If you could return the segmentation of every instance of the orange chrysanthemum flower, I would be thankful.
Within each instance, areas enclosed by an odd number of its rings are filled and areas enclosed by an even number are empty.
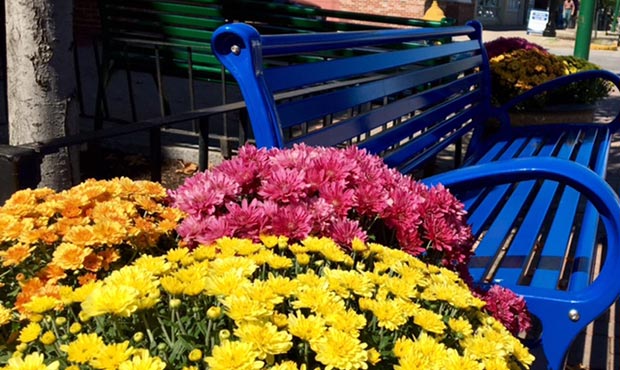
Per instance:
[[[62,207],[60,211],[63,217],[70,218],[76,218],[82,216],[82,209],[83,203],[77,198],[68,197],[64,201]]]
[[[92,253],[87,256],[86,257],[83,262],[84,269],[85,269],[92,272],[96,272],[100,270],[102,268],[103,264],[103,257],[95,253]]]
[[[31,255],[31,253],[35,248],[25,244],[17,244],[4,251],[0,251],[0,258],[2,261],[2,266],[6,267],[9,266],[17,266]]]
[[[66,270],[77,270],[83,268],[84,259],[93,251],[89,248],[83,248],[71,243],[61,243],[56,249],[53,254],[52,263]]]
[[[121,223],[113,221],[101,220],[93,226],[94,239],[99,243],[110,245],[119,244],[123,243],[126,236],[126,231]]]
[[[88,225],[83,226],[78,226],[71,229],[66,233],[63,240],[70,243],[74,244],[78,246],[90,246],[96,243],[95,237],[92,226]]]
[[[67,275],[64,269],[59,266],[53,264],[49,264],[41,270],[37,275],[44,281],[54,284],[66,277]]]
[[[97,280],[97,276],[93,273],[87,273],[78,277],[78,283],[82,286],[86,285]]]
[[[103,258],[102,262],[102,266],[105,271],[109,270],[111,264],[115,262],[120,259],[120,254],[114,249],[109,248],[102,251],[97,254]]]

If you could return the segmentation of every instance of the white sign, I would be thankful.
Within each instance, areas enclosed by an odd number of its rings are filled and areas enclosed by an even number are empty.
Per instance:
[[[545,10],[532,9],[530,12],[527,29],[527,33],[542,33],[545,29],[548,22],[549,16],[549,12]]]

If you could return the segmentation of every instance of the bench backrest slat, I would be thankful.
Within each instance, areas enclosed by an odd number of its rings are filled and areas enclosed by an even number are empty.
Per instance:
[[[465,26],[425,29],[410,29],[288,35],[261,35],[249,25],[235,24],[219,28],[214,35],[213,48],[216,55],[237,80],[246,101],[257,145],[285,147],[301,142],[311,145],[338,146],[354,144],[383,156],[388,164],[405,172],[415,169],[485,120],[490,111],[488,59],[481,42],[481,28],[477,21]],[[288,59],[288,64],[273,64],[274,59],[296,56],[298,60]],[[281,100],[280,95],[295,92],[295,96]]]
[[[441,45],[434,48],[433,55],[429,55],[427,48],[422,45],[413,49],[395,51],[391,51],[391,58],[387,59],[384,54],[385,50],[368,51],[372,54],[306,64],[271,68],[264,71],[265,79],[272,92],[279,92],[284,90],[293,89],[326,81],[343,79],[362,74],[377,73],[384,70],[408,66],[417,63],[421,63],[455,55],[463,55],[468,52],[475,52],[475,41],[462,43]],[[443,68],[451,68],[447,63]],[[296,75],[302,71],[303,75]],[[294,80],[289,77],[295,75]],[[461,71],[457,68],[456,72]]]
[[[421,85],[444,78],[451,77],[454,73],[451,69],[449,64],[442,64],[428,68],[401,71],[388,75],[383,75],[381,79],[333,91],[319,95],[314,95],[302,100],[296,100],[281,103],[278,109],[282,127],[287,128],[309,119],[315,119],[331,113],[337,112],[381,98],[385,96],[390,96],[404,91],[417,84]],[[480,66],[482,58],[478,56],[452,62],[454,68],[461,70],[472,69]],[[424,105],[411,105],[409,110],[402,110],[409,112],[424,108]],[[475,82],[471,81],[469,86],[474,86]]]

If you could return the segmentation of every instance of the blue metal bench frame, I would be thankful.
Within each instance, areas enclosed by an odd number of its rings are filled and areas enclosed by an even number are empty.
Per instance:
[[[212,50],[237,81],[245,99],[257,146],[286,147],[300,142],[328,146],[357,145],[382,156],[387,164],[407,174],[419,170],[451,144],[458,144],[464,139],[469,142],[462,162],[456,169],[422,180],[428,184],[445,184],[466,204],[473,233],[477,238],[476,254],[470,264],[470,270],[476,281],[482,283],[497,282],[525,296],[530,310],[542,323],[542,345],[549,369],[560,369],[573,339],[591,322],[607,310],[620,294],[620,280],[616,276],[620,263],[620,205],[617,195],[604,180],[612,135],[620,126],[620,115],[608,124],[581,123],[512,127],[508,110],[532,95],[583,79],[603,78],[620,87],[620,77],[606,71],[591,71],[563,77],[540,86],[499,108],[490,104],[490,76],[488,60],[482,41],[482,26],[475,21],[466,25],[434,29],[392,30],[265,36],[246,24],[234,24],[221,27],[213,35]],[[601,271],[597,276],[593,268],[601,233],[600,225],[604,226],[605,256]],[[265,65],[263,58],[273,59],[292,55],[312,56],[297,64]],[[342,52],[343,58],[323,58],[326,52]],[[500,122],[491,129],[488,123],[491,119]],[[463,150],[457,145],[457,155]]]

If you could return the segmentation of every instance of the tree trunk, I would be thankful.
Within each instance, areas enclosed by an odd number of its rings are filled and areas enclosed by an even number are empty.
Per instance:
[[[73,41],[73,0],[6,0],[7,66],[7,85],[9,128],[9,144],[14,145],[36,142],[77,133],[77,109],[74,97],[76,86],[72,53]],[[38,186],[46,186],[58,190],[70,187],[78,178],[77,157],[67,149],[45,157],[41,166],[41,182]]]

